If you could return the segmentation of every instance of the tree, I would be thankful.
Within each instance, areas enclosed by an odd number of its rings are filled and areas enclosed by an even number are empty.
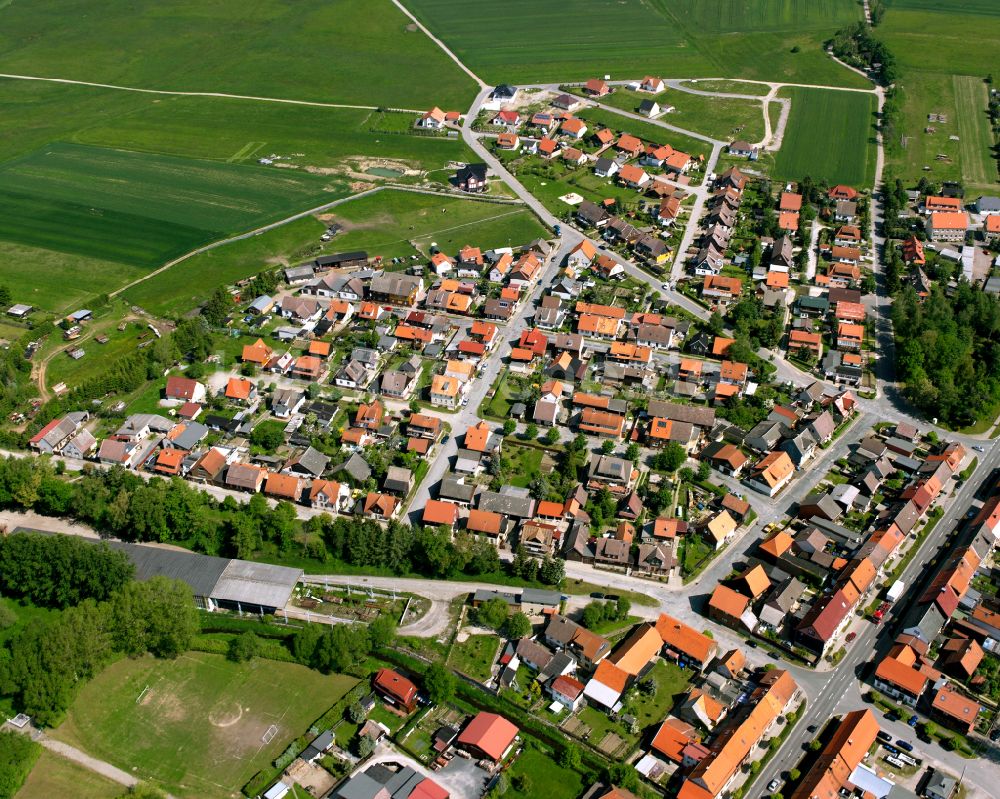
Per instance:
[[[524,436],[526,440],[532,440],[538,438],[538,429],[537,425],[533,423],[529,423],[526,427]]]
[[[120,799],[166,799],[166,794],[154,787],[145,783],[140,783],[129,788],[125,793],[121,795]]]
[[[558,558],[551,558],[547,555],[542,561],[538,569],[538,579],[547,585],[559,585],[565,577],[565,561]]]
[[[577,771],[581,768],[582,758],[580,750],[577,745],[571,743],[565,745],[560,754],[559,765],[570,770]]]
[[[503,625],[503,631],[507,638],[514,640],[524,638],[530,635],[532,631],[532,626],[528,616],[521,612],[509,615]]]
[[[224,323],[233,307],[233,298],[224,287],[219,286],[213,293],[206,302],[201,311],[202,316],[207,320],[209,324],[215,327],[221,327]]]
[[[517,422],[513,418],[509,418],[504,421],[503,428],[503,433],[506,437],[510,435],[515,431],[517,426]]]
[[[601,452],[606,455],[610,455],[614,451],[615,447],[615,442],[609,439],[603,442],[600,449]]]
[[[799,780],[801,776],[801,772],[795,768],[791,768],[789,771],[789,777],[792,782],[795,782]]]
[[[634,463],[638,463],[641,452],[639,445],[634,442],[629,444],[626,449],[625,456],[626,459]]]
[[[266,421],[260,423],[251,431],[250,440],[252,444],[271,453],[285,442],[284,426],[275,421]]]
[[[669,442],[664,448],[653,457],[652,464],[654,468],[661,471],[674,472],[687,460],[687,453],[683,446],[676,442]]]
[[[587,604],[584,609],[582,614],[581,621],[584,627],[592,630],[599,626],[605,619],[604,606],[598,602],[594,601]]]
[[[631,602],[626,597],[620,596],[619,597],[616,602],[616,616],[618,620],[625,620],[629,615],[631,608]]]
[[[509,613],[509,606],[505,601],[499,598],[495,598],[484,601],[479,607],[474,610],[474,618],[477,624],[496,630],[500,629],[506,621]]]
[[[544,437],[544,442],[550,445],[556,444],[560,439],[560,434],[558,428],[554,427],[550,427],[547,431]]]
[[[439,705],[448,703],[454,698],[456,686],[456,678],[449,669],[439,662],[434,662],[428,668],[424,676],[424,685],[430,699],[434,703]]]
[[[366,720],[367,714],[363,706],[360,702],[353,702],[347,709],[346,713],[349,720],[350,721],[355,724],[361,724]]]
[[[634,767],[628,763],[620,762],[616,762],[609,765],[606,776],[609,783],[631,791],[636,791],[639,787],[639,782],[638,775]]]
[[[391,646],[395,639],[396,635],[397,625],[395,620],[392,616],[382,613],[368,625],[369,637],[373,648],[377,649]]]
[[[711,475],[711,466],[708,461],[700,461],[697,471],[697,480],[704,481],[708,480]]]
[[[355,746],[355,750],[358,757],[362,759],[369,757],[374,752],[375,746],[374,740],[369,735],[362,735],[357,738]]]
[[[250,661],[258,655],[260,650],[260,640],[258,636],[252,632],[247,631],[237,636],[230,641],[227,653],[227,658],[234,662],[240,663]]]

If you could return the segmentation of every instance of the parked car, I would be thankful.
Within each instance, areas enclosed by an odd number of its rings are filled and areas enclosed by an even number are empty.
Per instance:
[[[772,792],[772,793],[776,791],[780,785],[780,781],[776,778],[770,781],[767,786],[767,791]]]
[[[850,632],[846,637],[846,642],[850,643],[856,639],[857,635],[855,632]]]
[[[917,717],[912,715],[908,721],[909,726],[913,728],[917,727]]]
[[[1000,728],[996,728],[991,730],[989,734],[989,739],[995,743],[1000,737]]]
[[[885,731],[881,730],[877,734],[878,741],[887,742],[891,742],[892,738],[891,734]]]
[[[908,742],[901,739],[897,739],[895,743],[897,747],[904,750],[908,752],[913,752],[913,745]]]

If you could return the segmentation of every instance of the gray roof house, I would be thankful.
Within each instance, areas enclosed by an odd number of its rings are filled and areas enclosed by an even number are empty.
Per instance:
[[[363,483],[371,477],[372,473],[371,468],[360,454],[354,453],[348,460],[337,467],[334,471],[343,471],[353,479],[356,483]]]
[[[486,490],[479,495],[478,508],[482,510],[496,512],[511,517],[524,519],[533,517],[536,501],[529,495],[514,495]]]
[[[413,483],[413,474],[410,469],[404,467],[390,466],[387,471],[383,486],[383,491],[406,495],[410,490]]]
[[[329,457],[320,452],[310,445],[302,452],[288,461],[282,471],[304,476],[321,477],[329,464]]]

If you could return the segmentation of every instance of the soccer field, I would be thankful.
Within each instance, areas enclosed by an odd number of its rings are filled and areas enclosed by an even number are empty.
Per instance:
[[[788,87],[781,91],[781,96],[791,98],[792,106],[781,148],[775,155],[774,177],[784,180],[798,180],[806,176],[831,183],[842,183],[859,187],[869,187],[874,177],[875,148],[873,127],[875,106],[875,97],[867,93]]]
[[[0,166],[0,238],[22,244],[141,266],[153,266],[206,242],[249,229],[343,195],[344,183],[317,175],[71,144],[56,143]]]
[[[956,100],[958,133],[960,137],[961,167],[963,180],[968,183],[981,184],[996,182],[998,178],[997,163],[992,154],[993,140],[986,109],[988,101],[986,84],[980,79],[975,77],[954,75],[953,80]]]
[[[568,0],[562,3],[513,0],[505,4],[469,3],[464,0],[407,0],[407,6],[467,64],[488,82],[576,81],[607,73],[618,79],[654,74],[672,77],[742,77],[854,86],[864,85],[863,79],[832,62],[822,51],[821,42],[840,27],[860,18],[860,8],[850,0],[593,0]]]
[[[189,653],[173,661],[147,658],[119,660],[82,688],[66,720],[52,735],[141,777],[157,782],[178,797],[220,797],[233,795],[261,768],[269,763],[356,683],[356,679],[340,675],[326,676],[298,665],[262,660],[237,665],[215,654]],[[268,744],[261,739],[273,724],[278,730]]]

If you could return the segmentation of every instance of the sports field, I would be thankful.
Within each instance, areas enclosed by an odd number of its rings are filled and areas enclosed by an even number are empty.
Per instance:
[[[841,183],[861,187],[868,187],[874,178],[875,152],[873,126],[876,105],[874,95],[866,93],[787,87],[779,94],[792,100],[791,110],[781,149],[775,155],[774,177],[784,180],[797,180],[809,175],[815,180],[825,179],[830,183]]]
[[[343,182],[307,173],[146,154],[58,142],[0,166],[0,238],[17,243],[141,266],[152,266],[226,234],[247,230],[302,209],[343,195]]]
[[[608,73],[618,79],[654,74],[666,76],[744,77],[850,86],[863,85],[863,79],[833,63],[822,51],[821,42],[840,27],[860,18],[860,7],[851,0],[588,0],[570,0],[560,3],[540,3],[535,0],[512,0],[506,4],[469,3],[465,0],[407,0],[407,6],[465,62],[485,80],[496,82],[574,81]]]
[[[72,799],[117,799],[125,793],[126,788],[100,775],[64,758],[44,749],[21,789],[15,795],[15,799],[55,799],[59,797],[72,797]]]
[[[474,83],[388,0],[260,0],[251,4],[238,0],[177,0],[167,5],[149,0],[108,0],[82,8],[73,0],[51,0],[45,3],[0,3],[0,68],[2,72],[63,78],[155,89],[219,92],[320,101],[410,108],[468,106],[474,93]]]
[[[652,99],[662,107],[671,106],[675,109],[656,118],[661,121],[714,138],[725,141],[740,138],[754,143],[763,138],[764,129],[762,104],[758,101],[700,95],[678,90],[670,90],[654,96],[641,92],[634,92],[618,87],[613,94],[601,99],[602,103],[636,113],[642,100]]]
[[[172,662],[147,658],[119,660],[82,688],[66,720],[52,735],[143,778],[157,782],[177,797],[221,797],[234,795],[249,778],[271,761],[356,683],[356,679],[340,675],[326,676],[298,665],[262,660],[237,665],[213,654],[189,653]],[[267,745],[261,741],[273,724],[278,729]]]

